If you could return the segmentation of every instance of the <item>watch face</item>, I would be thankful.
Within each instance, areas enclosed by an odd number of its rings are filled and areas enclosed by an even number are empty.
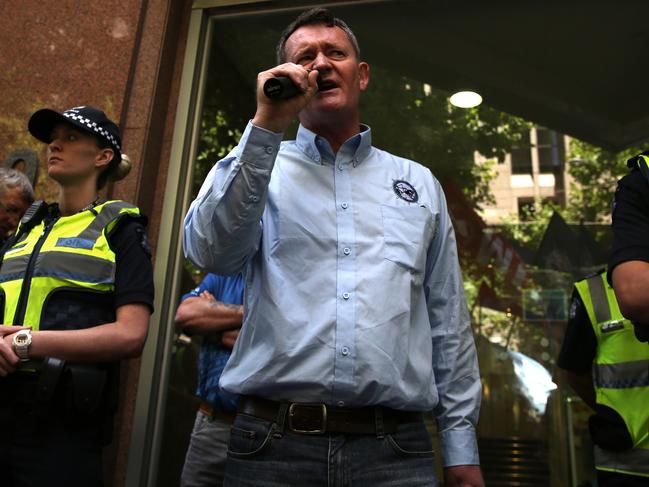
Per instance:
[[[31,334],[29,330],[21,330],[14,336],[13,341],[14,351],[22,361],[27,361],[29,358],[29,350],[32,340]]]

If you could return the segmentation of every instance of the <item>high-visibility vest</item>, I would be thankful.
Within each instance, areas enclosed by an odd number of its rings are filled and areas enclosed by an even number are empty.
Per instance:
[[[46,223],[42,221],[15,242],[5,253],[0,270],[0,309],[3,313],[2,323],[29,326],[34,330],[47,329],[48,315],[61,310],[51,310],[49,305],[54,294],[61,291],[82,292],[83,299],[74,305],[79,307],[78,318],[81,327],[94,326],[102,323],[83,321],[97,316],[93,299],[98,294],[113,293],[115,277],[115,254],[108,243],[108,237],[119,220],[125,215],[140,216],[138,207],[115,199],[69,216],[61,216]]]
[[[597,340],[597,351],[593,366],[593,382],[596,394],[596,403],[614,409],[624,421],[633,443],[633,448],[623,451],[610,451],[595,445],[595,463],[597,469],[602,470],[649,477],[649,345],[638,341],[634,333],[633,325],[621,313],[613,290],[606,280],[606,273],[604,272],[574,284],[584,304]]]

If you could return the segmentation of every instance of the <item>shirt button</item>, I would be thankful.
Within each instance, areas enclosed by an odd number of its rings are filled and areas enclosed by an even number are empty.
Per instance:
[[[265,148],[265,152],[268,154],[272,154],[273,152],[273,147],[269,146],[266,146]]]
[[[347,356],[349,354],[349,350],[348,347],[345,346],[341,348],[341,352],[343,356]]]
[[[250,195],[249,197],[249,201],[253,202],[257,202],[259,201],[259,197],[256,195]]]
[[[343,209],[347,209],[348,207],[348,203],[344,202],[341,205],[341,206]]]
[[[351,253],[351,249],[346,247],[346,248],[343,249],[343,253],[346,255],[349,255]]]
[[[343,293],[342,297],[344,298],[342,299],[348,300],[350,297],[350,293],[346,292],[344,293]]]
[[[343,169],[343,164],[339,164],[338,168],[341,172]]]
[[[339,407],[343,407],[345,404],[345,402],[343,401],[338,401],[337,404]]]

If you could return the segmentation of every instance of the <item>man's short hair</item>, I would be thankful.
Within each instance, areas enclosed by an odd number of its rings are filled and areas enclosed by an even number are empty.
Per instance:
[[[290,24],[286,28],[281,35],[276,50],[276,57],[278,65],[286,62],[285,51],[285,46],[288,39],[295,31],[304,26],[313,25],[325,25],[329,27],[338,27],[344,31],[353,46],[357,59],[360,59],[360,49],[355,34],[343,20],[334,16],[328,9],[318,7],[306,11],[301,14]]]
[[[29,205],[33,202],[35,197],[33,188],[27,176],[21,171],[11,168],[0,168],[0,197],[4,197],[4,192],[8,189],[18,188],[20,191],[22,199]]]

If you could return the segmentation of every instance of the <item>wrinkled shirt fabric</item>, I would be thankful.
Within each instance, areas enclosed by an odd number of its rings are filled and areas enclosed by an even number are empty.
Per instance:
[[[243,270],[245,276],[244,323],[232,355],[221,378],[221,386],[232,393],[259,396],[275,400],[322,403],[342,407],[380,405],[401,410],[434,411],[438,426],[443,465],[479,464],[475,434],[482,388],[458,259],[455,238],[442,188],[430,171],[419,164],[372,147],[370,127],[361,126],[361,132],[344,143],[335,155],[326,140],[300,125],[295,141],[281,141],[282,135],[248,124],[237,147],[212,168],[185,219],[183,239],[186,256],[197,265],[218,274],[231,274]]]

